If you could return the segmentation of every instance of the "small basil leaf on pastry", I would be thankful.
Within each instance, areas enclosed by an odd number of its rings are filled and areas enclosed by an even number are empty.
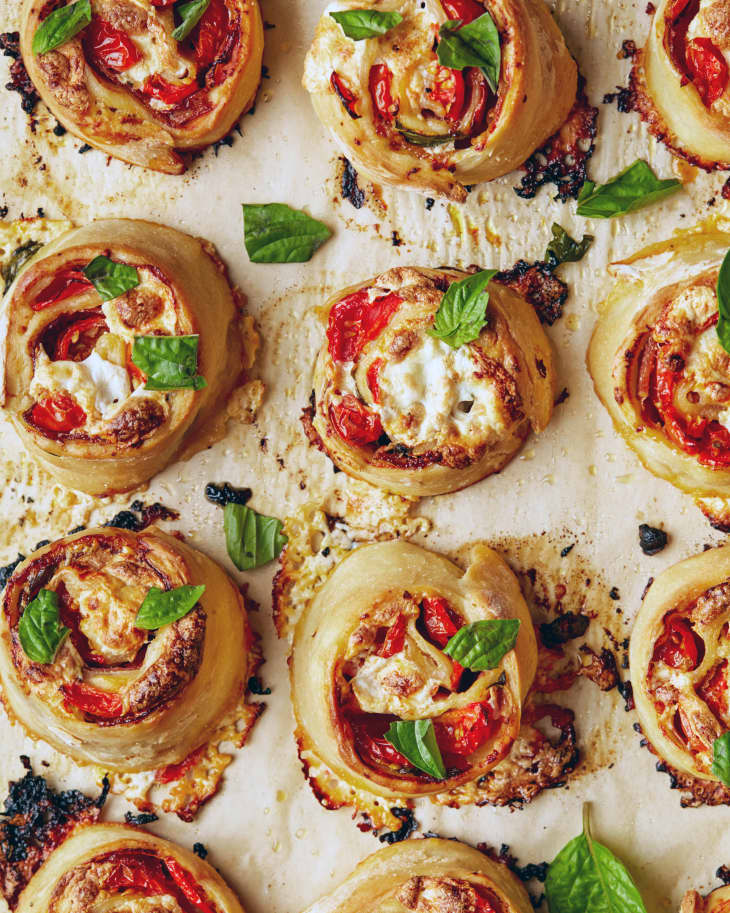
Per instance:
[[[498,91],[501,62],[501,51],[498,30],[490,14],[486,12],[482,16],[463,26],[460,19],[449,21],[440,26],[437,54],[439,62],[450,69],[462,70],[468,67],[480,67],[493,93]]]
[[[719,316],[716,330],[718,338],[724,350],[730,353],[730,251],[728,251],[723,260],[718,276],[716,288]]]
[[[157,587],[150,587],[135,619],[135,627],[144,630],[156,630],[161,627],[172,623],[186,616],[196,605],[207,588],[203,585],[198,586],[185,585],[164,591]]]
[[[549,867],[544,885],[550,913],[606,913],[647,913],[642,898],[626,867],[608,848],[592,839],[586,804],[584,808],[584,829],[582,834],[572,840],[563,848]]]
[[[547,246],[544,259],[552,265],[556,266],[565,262],[576,262],[581,260],[594,241],[594,235],[585,234],[580,241],[573,239],[563,227],[557,223],[552,223],[552,238]]]
[[[199,390],[207,386],[206,380],[197,373],[198,365],[198,335],[180,336],[137,336],[133,342],[132,361],[146,376],[145,388],[149,390],[165,390],[188,389]]]
[[[435,779],[441,780],[446,778],[446,769],[438,745],[432,720],[417,720],[415,721],[396,721],[391,724],[385,736],[386,740],[416,768],[424,772]]]
[[[113,300],[139,285],[139,276],[136,268],[128,265],[116,262],[103,255],[98,255],[85,268],[83,272],[86,277],[93,285],[104,301]]]
[[[188,0],[188,2],[177,3],[174,8],[176,14],[180,19],[180,23],[173,31],[173,37],[179,42],[185,39],[199,21],[209,6],[210,0]]]
[[[713,750],[712,773],[727,786],[730,786],[730,732],[725,732],[713,742]]]
[[[257,263],[278,263],[307,262],[323,243],[331,237],[332,233],[327,226],[302,211],[294,209],[285,204],[271,203],[273,204],[243,204],[245,246],[251,261]]]
[[[577,215],[591,218],[609,218],[631,212],[661,200],[677,191],[683,185],[677,179],[658,179],[645,161],[638,160],[602,186],[590,181],[585,181],[578,197]]]
[[[440,135],[434,134],[425,134],[410,130],[404,127],[401,123],[396,120],[396,128],[405,140],[415,145],[425,147],[429,147],[441,145],[455,140],[461,137],[454,134],[444,134]]]
[[[338,23],[347,37],[357,41],[383,35],[402,22],[403,18],[401,14],[395,11],[390,12],[366,9],[353,9],[351,10],[330,12],[330,16]]]
[[[496,668],[502,659],[515,645],[520,625],[519,619],[487,619],[474,622],[463,626],[450,638],[443,651],[461,665],[473,671],[483,671]]]
[[[42,588],[38,594],[26,607],[18,625],[18,634],[24,653],[34,662],[48,664],[53,662],[60,646],[71,630],[60,623],[60,610],[57,593]]]
[[[260,514],[243,504],[228,502],[224,509],[224,528],[228,555],[239,570],[249,570],[263,565],[277,558],[289,539],[282,532],[282,524],[280,520]]]
[[[90,0],[77,0],[77,2],[58,8],[45,18],[34,34],[32,45],[33,53],[38,55],[46,53],[62,45],[70,40],[90,23],[92,16]]]
[[[29,260],[43,247],[42,243],[31,239],[15,249],[9,259],[0,272],[4,281],[3,294],[7,292],[25,263]]]
[[[435,315],[433,327],[429,331],[430,335],[442,340],[453,348],[457,348],[466,343],[477,339],[486,322],[486,312],[489,296],[486,290],[488,284],[497,271],[493,270],[484,270],[459,281],[451,283],[444,296]]]

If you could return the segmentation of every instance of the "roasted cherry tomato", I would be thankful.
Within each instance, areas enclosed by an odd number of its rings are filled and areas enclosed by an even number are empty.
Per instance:
[[[149,897],[172,896],[183,913],[216,913],[215,908],[208,903],[200,886],[190,872],[185,869],[172,857],[167,857],[163,860],[152,853],[136,850],[122,850],[110,854],[103,860],[114,865],[102,888],[109,893],[129,891]]]
[[[499,721],[489,719],[489,708],[487,704],[476,702],[462,709],[446,712],[434,725],[438,743],[442,753],[460,756],[468,756],[477,750],[489,740],[498,729]]]
[[[100,690],[79,681],[68,685],[63,685],[61,689],[67,702],[71,705],[92,716],[105,720],[119,719],[123,712],[123,702],[118,695]]]
[[[213,63],[219,55],[219,51],[227,35],[229,24],[228,10],[224,0],[210,0],[208,7],[193,32],[192,37],[194,48],[194,57],[198,66],[202,68],[206,67]]]
[[[455,633],[464,626],[464,622],[452,609],[446,599],[439,597],[425,597],[421,603],[423,623],[428,637],[433,643],[440,647],[444,647]]]
[[[450,21],[461,20],[462,24],[466,24],[482,16],[485,12],[485,7],[476,0],[441,0],[442,6]]]
[[[726,720],[728,715],[728,688],[727,671],[728,661],[724,660],[710,673],[698,690],[700,694],[715,715],[721,720]]]
[[[700,37],[689,41],[686,46],[685,55],[687,71],[705,106],[709,107],[724,94],[728,84],[729,73],[727,63],[722,53],[709,38]]]
[[[377,64],[371,67],[369,77],[369,90],[375,110],[382,119],[389,122],[393,120],[398,108],[392,96],[392,73],[386,64]]]
[[[40,311],[60,301],[93,287],[92,283],[86,278],[81,270],[74,268],[68,268],[58,272],[54,278],[34,300],[31,304],[32,311]]]
[[[369,410],[361,401],[351,394],[346,394],[339,402],[330,406],[329,413],[330,419],[337,433],[344,441],[359,446],[366,446],[373,443],[379,439],[383,432],[382,425],[378,414]]]
[[[84,425],[87,417],[84,411],[68,393],[59,392],[36,403],[31,409],[31,420],[37,426],[51,432],[66,433]]]
[[[164,861],[166,867],[173,879],[185,898],[194,908],[202,913],[216,913],[213,907],[206,901],[202,890],[193,876],[180,865],[176,860],[171,857],[167,857]]]
[[[149,97],[161,101],[165,104],[172,106],[177,105],[196,92],[199,88],[198,83],[194,80],[188,83],[178,84],[170,83],[158,74],[154,74],[146,78],[141,91]]]
[[[327,330],[328,348],[331,357],[338,362],[354,361],[362,351],[365,345],[377,336],[388,323],[402,301],[398,295],[391,293],[371,301],[367,289],[361,289],[336,303],[330,311]]]
[[[357,120],[361,115],[357,113],[356,107],[357,101],[357,97],[355,93],[349,89],[340,75],[333,70],[330,78],[330,82],[334,90],[340,99],[350,117]]]
[[[86,47],[93,60],[105,68],[119,73],[129,69],[141,60],[143,56],[131,38],[123,31],[115,27],[105,19],[95,16],[92,20],[85,34]]]
[[[701,638],[695,633],[687,619],[677,612],[673,612],[666,616],[664,623],[664,631],[656,644],[653,656],[654,661],[660,661],[673,668],[685,671],[692,671],[698,667],[705,652],[704,644]]]
[[[351,726],[355,748],[366,762],[377,763],[395,766],[399,768],[411,768],[410,762],[402,755],[385,738],[385,734],[394,718],[371,714],[350,719]]]
[[[466,91],[464,76],[461,71],[455,70],[439,65],[436,69],[433,83],[431,89],[430,97],[445,109],[447,120],[452,123],[458,122],[464,114]]]
[[[384,658],[388,658],[402,651],[404,647],[406,634],[407,622],[405,615],[400,614],[396,620],[389,629],[384,642],[379,651],[379,655]]]
[[[202,757],[205,751],[205,746],[202,746],[195,750],[182,761],[176,764],[171,764],[159,769],[156,773],[155,780],[159,783],[167,783],[174,782],[181,779],[187,772],[195,766]]]
[[[69,325],[58,338],[54,354],[54,360],[70,360],[79,361],[88,356],[100,335],[107,327],[106,321],[103,314],[99,313],[83,317]]]
[[[379,381],[380,373],[384,364],[384,359],[375,359],[368,368],[366,376],[367,385],[371,392],[374,403],[379,403],[380,399],[380,390]]]

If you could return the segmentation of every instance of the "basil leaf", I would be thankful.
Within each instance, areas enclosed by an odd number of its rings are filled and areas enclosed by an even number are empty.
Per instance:
[[[78,1],[58,8],[43,20],[33,36],[32,49],[34,54],[38,55],[46,53],[65,43],[71,39],[90,23],[92,16],[90,0],[76,0]]]
[[[391,724],[384,738],[392,745],[416,768],[424,772],[435,779],[442,780],[446,778],[446,771],[436,738],[432,721],[430,720],[396,721]]]
[[[396,128],[401,135],[409,142],[415,145],[423,147],[429,147],[441,145],[459,139],[458,135],[451,134],[435,135],[424,134],[414,131],[409,130],[402,126],[396,119]]]
[[[719,316],[716,330],[719,341],[725,351],[730,353],[730,250],[725,256],[719,272],[716,288]]]
[[[585,234],[579,242],[572,238],[564,228],[557,223],[553,223],[551,230],[553,237],[547,246],[544,259],[553,266],[566,262],[576,262],[581,260],[594,241],[594,236]]]
[[[468,66],[480,67],[493,93],[498,91],[501,63],[501,51],[498,30],[490,14],[486,12],[475,20],[462,26],[460,20],[449,21],[440,26],[437,53],[439,63],[451,69],[462,70]]]
[[[60,610],[57,593],[42,588],[37,595],[26,607],[18,625],[18,634],[22,648],[28,658],[36,663],[49,664],[53,662],[60,646],[71,630],[60,623]]]
[[[605,184],[599,186],[589,180],[584,183],[578,197],[577,214],[585,217],[606,218],[628,213],[658,201],[672,194],[682,187],[681,181],[673,179],[659,180],[645,161],[639,159]]]
[[[282,522],[276,518],[261,515],[245,505],[229,502],[224,507],[224,528],[228,555],[239,570],[250,570],[263,565],[277,558],[281,551],[288,541],[287,536],[282,533]]]
[[[730,732],[726,732],[713,741],[713,758],[711,770],[713,775],[717,777],[725,786],[730,786]]]
[[[202,17],[209,5],[210,0],[186,0],[188,1],[175,4],[175,12],[180,18],[181,22],[172,32],[174,38],[179,42],[184,40],[189,34]]]
[[[431,335],[442,340],[455,349],[466,343],[475,340],[486,323],[486,309],[489,298],[486,288],[492,277],[496,274],[497,270],[485,270],[451,284],[444,296],[435,315],[433,327],[428,330]]]
[[[331,12],[330,16],[338,23],[347,37],[357,41],[383,35],[402,22],[403,16],[397,12],[389,12],[365,9],[354,9],[345,11]]]
[[[137,287],[140,281],[137,269],[131,266],[115,262],[102,254],[92,260],[82,272],[93,285],[104,301],[109,301],[121,296],[131,289]]]
[[[26,262],[34,256],[43,246],[43,244],[34,240],[29,240],[15,249],[7,263],[2,268],[1,273],[4,283],[3,294],[6,293]]]
[[[545,882],[545,891],[548,902],[550,913],[646,913],[644,903],[628,871],[621,862],[609,849],[593,840],[590,830],[586,805],[584,809],[584,833],[569,842],[550,865]]]
[[[325,225],[302,211],[293,209],[287,205],[274,203],[258,205],[243,204],[245,244],[250,260],[255,263],[280,263],[307,262],[313,254],[332,234],[331,230]]]
[[[154,586],[149,589],[138,611],[135,621],[135,627],[144,630],[155,630],[178,620],[189,614],[205,591],[205,586],[185,585],[165,591]]]
[[[444,652],[461,665],[473,671],[483,671],[496,668],[502,659],[515,645],[520,625],[519,619],[493,619],[479,621],[463,626],[450,639],[444,648]]]
[[[145,388],[151,390],[202,389],[208,385],[204,378],[197,373],[199,335],[186,336],[136,336],[132,347],[132,361],[146,376]]]

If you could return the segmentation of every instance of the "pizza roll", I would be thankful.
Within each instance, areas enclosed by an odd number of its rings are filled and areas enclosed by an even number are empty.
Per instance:
[[[22,13],[21,48],[24,65],[43,102],[66,128],[87,143],[126,162],[177,175],[187,168],[181,152],[203,149],[226,135],[244,112],[252,106],[261,79],[263,47],[263,25],[257,0],[211,0],[189,34],[170,0],[91,0],[91,18],[83,29],[45,52],[35,53],[34,40],[47,17],[74,5],[66,0],[25,0]]]
[[[683,898],[680,909],[680,913],[726,913],[730,908],[730,886],[724,886],[711,892],[704,897],[695,891],[688,891]]]
[[[344,803],[328,793],[321,776],[323,764],[346,787],[347,803],[358,805],[357,791],[388,798],[434,795],[483,776],[506,756],[519,732],[522,703],[535,675],[537,651],[533,627],[515,575],[495,552],[484,546],[475,547],[466,573],[445,558],[401,540],[361,546],[336,567],[297,622],[290,661],[291,685],[300,753],[316,794],[327,808]],[[467,624],[492,619],[516,619],[520,622],[515,646],[503,655],[495,667],[479,672],[464,668],[443,651],[451,638]],[[424,721],[431,730],[444,764],[445,775],[438,778],[418,769],[389,741],[391,726],[405,720],[413,728]]]
[[[55,849],[35,873],[21,895],[15,913],[109,913],[135,911],[155,913],[244,913],[236,897],[213,867],[193,853],[168,841],[136,828],[116,823],[98,823],[80,827]]]
[[[541,0],[368,0],[338,0],[326,7],[305,63],[304,87],[310,92],[316,113],[351,159],[372,178],[404,188],[438,193],[460,202],[466,198],[466,185],[492,180],[517,168],[563,124],[576,98],[577,69],[557,25]],[[476,65],[459,70],[440,65],[437,53],[440,26],[458,19],[464,27],[488,13],[497,30],[501,58],[496,81]],[[348,37],[330,13],[361,8],[399,13],[403,20],[384,35],[356,41]]]
[[[730,496],[730,359],[717,338],[718,305],[716,288],[719,269],[730,244],[730,235],[713,232],[687,234],[640,251],[611,269],[619,280],[604,304],[588,350],[588,365],[596,391],[618,430],[649,471],[697,497]]]
[[[533,908],[525,888],[505,864],[494,861],[478,850],[457,841],[438,838],[424,838],[396,843],[373,854],[360,863],[337,889],[311,906],[305,913],[419,913],[531,913]]]
[[[154,527],[140,533],[108,528],[80,532],[39,549],[17,567],[4,589],[0,622],[0,681],[5,709],[32,737],[39,738],[81,763],[93,763],[111,772],[153,770],[180,763],[203,746],[242,697],[254,666],[253,639],[239,589],[220,567],[199,552]],[[43,663],[27,654],[28,640],[20,625],[32,623],[39,601],[56,609],[58,623],[70,631]],[[183,617],[142,622],[137,613],[151,592],[204,586],[204,591]]]
[[[631,679],[636,707],[644,734],[660,757],[678,771],[701,780],[721,782],[712,772],[714,741],[730,729],[730,713],[727,659],[730,643],[730,546],[723,546],[692,557],[671,567],[656,578],[645,596],[631,635],[630,657]]]
[[[661,0],[656,5],[646,45],[635,57],[631,78],[633,106],[647,123],[652,134],[665,143],[672,152],[707,170],[730,168],[730,35],[728,31],[728,11],[724,0]]]
[[[244,337],[238,293],[230,287],[224,267],[210,244],[161,225],[136,220],[101,220],[71,231],[46,246],[24,267],[3,302],[7,331],[4,342],[4,407],[30,454],[64,485],[99,496],[131,490],[161,471],[185,447],[205,446],[214,421],[220,422],[216,437],[222,437],[226,397],[244,379]],[[121,274],[121,285],[102,294],[86,275],[99,257],[109,275]],[[169,360],[179,360],[181,376],[168,375]],[[146,364],[160,350],[159,374]],[[139,337],[146,361],[136,355]]]
[[[410,496],[436,495],[459,490],[503,468],[515,456],[531,430],[543,431],[552,415],[555,385],[552,349],[533,309],[520,295],[496,281],[489,282],[486,323],[475,340],[455,348],[430,333],[435,315],[450,285],[468,276],[455,269],[396,268],[336,294],[325,306],[326,337],[315,364],[313,400],[302,418],[310,438],[346,473],[395,493]]]

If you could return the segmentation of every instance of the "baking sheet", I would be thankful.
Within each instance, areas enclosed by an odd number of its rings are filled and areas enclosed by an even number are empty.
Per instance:
[[[530,438],[520,456],[499,475],[457,494],[422,502],[418,509],[434,522],[424,544],[450,553],[472,539],[524,541],[529,547],[544,530],[568,537],[584,561],[620,592],[621,619],[630,624],[648,576],[724,537],[712,531],[691,500],[648,474],[615,434],[591,387],[583,360],[597,305],[607,284],[606,263],[729,208],[719,195],[724,176],[695,175],[682,192],[653,208],[606,223],[578,219],[574,204],[560,205],[546,188],[531,202],[514,195],[515,175],[476,188],[463,207],[439,201],[427,212],[423,196],[384,189],[380,205],[362,177],[369,203],[359,212],[339,197],[336,149],[319,124],[300,82],[304,56],[323,4],[318,0],[263,0],[268,72],[253,116],[244,116],[232,147],[206,151],[182,178],[155,174],[114,161],[95,150],[80,154],[80,141],[51,134],[40,110],[33,131],[14,94],[0,94],[0,189],[8,220],[37,213],[81,223],[97,217],[131,216],[157,220],[213,241],[248,298],[264,339],[258,370],[268,390],[255,425],[231,427],[225,440],[186,463],[173,464],[140,495],[182,511],[174,527],[229,569],[220,511],[203,499],[204,483],[223,480],[253,489],[252,507],[281,517],[350,483],[305,442],[297,417],[309,394],[311,365],[322,334],[314,310],[332,291],[399,264],[504,267],[542,255],[554,220],[576,237],[589,230],[597,239],[583,262],[560,268],[571,289],[564,317],[547,331],[558,353],[559,387],[570,391],[543,436]],[[486,808],[444,809],[419,802],[416,815],[422,827],[472,842],[508,843],[521,862],[548,860],[580,829],[581,804],[591,801],[595,833],[628,863],[650,910],[676,910],[684,889],[714,886],[714,870],[730,860],[727,808],[681,810],[666,776],[656,772],[618,698],[581,683],[579,728],[585,753],[601,752],[593,771],[570,781],[569,789],[546,792],[522,811]],[[270,619],[271,566],[243,576],[261,607],[252,622],[262,635],[266,660],[261,675],[273,692],[249,742],[226,772],[223,790],[190,825],[167,816],[149,828],[188,847],[201,840],[250,913],[296,913],[339,882],[359,860],[380,846],[371,834],[358,832],[347,809],[329,813],[318,805],[302,776],[294,747],[284,644],[277,642]],[[552,7],[585,76],[590,100],[600,107],[598,142],[589,170],[593,180],[605,180],[641,156],[664,178],[678,172],[667,152],[650,139],[636,117],[599,104],[604,93],[625,82],[629,64],[617,56],[624,38],[642,43],[648,26],[644,1],[557,0]],[[0,460],[6,481],[0,483],[0,565],[81,523],[108,519],[134,495],[103,503],[57,488],[22,456],[12,431],[1,425]],[[244,250],[241,209],[242,202],[286,202],[327,222],[336,234],[307,265],[251,265]],[[52,782],[92,789],[92,773],[78,770],[43,745],[34,746],[2,717],[0,721],[0,785],[22,774],[19,753],[50,762]],[[638,549],[638,523],[662,524],[670,534],[670,546],[653,558]],[[18,0],[0,0],[0,31],[18,28]],[[129,806],[115,798],[105,812],[118,819]],[[0,82],[5,83],[8,61],[2,60]],[[393,247],[393,230],[404,243]]]

